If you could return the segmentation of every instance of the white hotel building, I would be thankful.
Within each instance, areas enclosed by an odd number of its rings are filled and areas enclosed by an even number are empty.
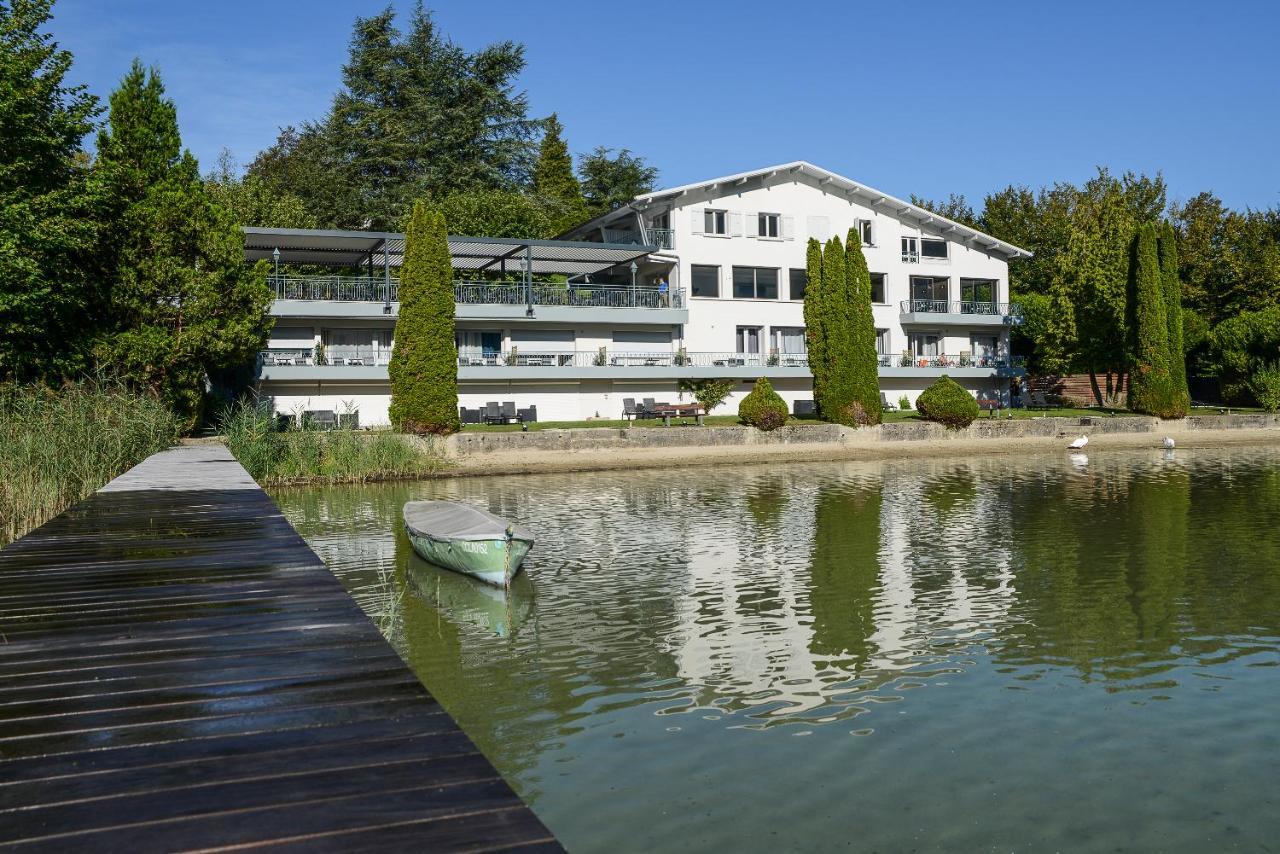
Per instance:
[[[803,300],[806,239],[859,233],[872,276],[882,390],[891,403],[915,396],[943,373],[980,395],[1007,397],[1009,378],[1022,372],[1009,355],[1009,328],[1016,318],[1008,303],[1008,261],[1031,253],[809,163],[796,162],[650,193],[549,241],[450,237],[456,280],[459,406],[476,409],[493,400],[536,409],[540,421],[620,418],[625,398],[676,402],[680,379],[729,378],[741,383],[718,413],[732,413],[757,377],[766,376],[789,405],[813,399],[804,338]],[[316,411],[357,412],[360,425],[386,424],[389,399],[387,368],[398,306],[395,285],[404,240],[400,234],[246,228],[246,259],[272,261],[276,327],[259,361],[258,386],[282,414]]]

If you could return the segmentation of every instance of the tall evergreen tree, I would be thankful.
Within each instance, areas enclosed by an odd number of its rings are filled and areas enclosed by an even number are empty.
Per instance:
[[[395,342],[389,367],[391,389],[390,420],[397,429],[407,432],[445,435],[460,430],[458,410],[457,353],[455,338],[455,310],[451,260],[444,217],[419,201],[414,207],[406,232],[404,258],[399,288],[400,310],[395,329]]]
[[[629,149],[621,149],[615,156],[611,148],[597,147],[594,151],[579,158],[578,172],[590,214],[594,216],[617,208],[638,196],[653,190],[658,176],[658,168],[647,165],[642,157],[632,154]]]
[[[527,99],[514,85],[526,62],[522,45],[504,41],[471,53],[448,40],[419,1],[410,14],[407,33],[400,33],[392,8],[355,22],[341,89],[325,119],[283,132],[276,145],[261,155],[249,169],[301,197],[324,225],[394,229],[409,213],[415,199],[475,188],[509,189],[528,185],[534,161],[538,122],[527,117]]]
[[[80,145],[99,109],[97,100],[81,86],[68,86],[64,80],[73,60],[71,53],[61,49],[44,30],[50,19],[51,0],[17,0],[0,4],[0,380],[43,378],[52,381],[81,369],[90,329],[93,289],[82,269],[83,255],[93,246],[93,220],[85,212],[85,159]]]
[[[572,157],[562,136],[563,127],[554,113],[546,121],[544,134],[539,150],[538,158],[533,171],[533,186],[535,194],[548,203],[557,233],[582,222],[587,216],[586,205],[581,186],[574,175]]]
[[[847,287],[843,245],[838,237],[831,237],[824,246],[822,258],[822,270],[821,297],[817,307],[820,319],[822,371],[824,376],[820,391],[815,387],[815,402],[820,415],[826,420],[840,422],[844,420],[844,410],[852,399],[852,391],[844,362],[852,346],[852,318],[840,309],[847,304]]]
[[[1182,285],[1179,274],[1176,232],[1171,222],[1164,220],[1159,227],[1158,238],[1159,260],[1168,329],[1168,356],[1172,389],[1177,417],[1185,416],[1190,407],[1190,397],[1187,376],[1183,328]]]
[[[808,240],[806,254],[806,286],[803,307],[803,314],[806,331],[807,357],[812,380],[815,405],[825,397],[828,376],[826,351],[827,345],[824,324],[826,308],[825,278],[823,272],[823,248],[817,239],[812,237]]]
[[[243,236],[232,214],[214,202],[202,182],[195,158],[182,150],[174,104],[165,97],[159,75],[135,63],[111,98],[108,125],[100,134],[93,180],[100,207],[111,220],[96,251],[108,290],[105,323],[93,350],[98,363],[135,387],[155,393],[185,419],[188,429],[198,423],[206,384],[211,374],[244,366],[264,344],[271,325],[265,261],[250,269],[243,262]]]
[[[1154,222],[1141,224],[1131,244],[1129,283],[1128,325],[1131,338],[1132,356],[1129,391],[1129,405],[1132,410],[1168,418],[1176,408],[1169,362],[1168,326],[1163,281],[1159,264],[1157,230]]]
[[[845,304],[841,309],[850,318],[850,348],[841,361],[840,371],[847,373],[847,385],[851,403],[856,402],[862,411],[859,415],[851,411],[847,404],[844,409],[842,423],[880,424],[882,412],[878,378],[878,357],[876,349],[876,333],[871,301],[871,285],[869,269],[861,245],[861,238],[856,229],[849,229],[845,245],[845,267],[846,275]]]

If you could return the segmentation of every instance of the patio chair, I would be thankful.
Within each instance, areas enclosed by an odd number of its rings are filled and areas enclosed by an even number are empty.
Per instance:
[[[340,413],[338,416],[338,427],[341,429],[348,429],[352,430],[359,429],[359,415],[358,411],[354,411],[347,413]]]
[[[643,399],[643,404],[641,409],[637,414],[637,418],[644,418],[651,417],[651,414],[657,405],[654,398],[649,397]]]
[[[816,416],[816,403],[812,400],[796,400],[793,405],[793,414],[797,417],[811,417]]]
[[[1047,410],[1051,408],[1051,405],[1047,399],[1046,394],[1042,391],[1034,390],[1030,392],[1027,408],[1030,409]]]
[[[630,420],[633,418],[637,417],[639,411],[636,406],[635,398],[623,398],[623,416],[624,420]]]
[[[485,424],[501,423],[500,402],[487,402],[484,409],[483,420]]]
[[[885,391],[880,391],[880,398],[882,410],[886,412],[896,410],[896,406],[888,401]]]
[[[500,416],[502,423],[508,423],[516,421],[518,417],[516,405],[514,401],[508,401],[501,404]]]
[[[524,424],[537,422],[537,416],[536,405],[532,405],[526,408],[517,410],[517,418],[520,423]]]

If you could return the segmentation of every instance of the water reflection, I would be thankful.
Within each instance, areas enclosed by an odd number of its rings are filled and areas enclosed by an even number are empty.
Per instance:
[[[787,823],[804,829],[792,842],[819,845],[847,838],[850,798],[859,802],[858,836],[870,847],[900,847],[893,815],[914,805],[953,846],[1096,847],[1043,817],[1046,799],[1099,798],[1097,845],[1197,849],[1172,837],[1134,835],[1122,806],[1148,777],[1179,761],[1217,783],[1208,822],[1277,830],[1260,797],[1277,768],[1274,725],[1254,711],[1280,700],[1273,677],[1280,660],[1280,472],[1274,450],[1135,452],[962,462],[928,461],[523,477],[281,492],[280,506],[384,629],[416,671],[571,848],[765,846],[770,825],[747,814],[789,791],[808,792]],[[466,499],[539,532],[523,587],[504,600],[416,559],[399,530],[399,507],[416,498]],[[1083,746],[1061,742],[1064,715],[1089,738],[1089,766],[1068,774]],[[975,830],[968,819],[1000,797],[1007,809]],[[738,783],[764,766],[775,781],[757,791]],[[936,781],[902,769],[945,766],[958,763]],[[706,803],[710,787],[735,804]],[[1172,798],[1167,823],[1182,820]],[[689,822],[654,822],[688,812]]]

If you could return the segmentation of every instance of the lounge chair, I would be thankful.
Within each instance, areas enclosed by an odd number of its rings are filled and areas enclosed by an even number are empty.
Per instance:
[[[517,418],[520,423],[537,423],[537,414],[536,405],[532,405],[527,408],[517,410]]]
[[[648,418],[653,416],[651,414],[657,405],[654,398],[644,398],[642,406],[638,412],[636,418]]]
[[[635,398],[623,398],[623,416],[624,420],[630,420],[638,416],[639,411],[636,406]]]
[[[881,391],[880,394],[880,398],[882,410],[886,412],[896,410],[896,406],[888,401],[887,397],[885,392]]]
[[[487,402],[484,409],[483,420],[485,424],[492,424],[501,423],[501,404],[498,402]]]
[[[518,414],[515,402],[511,401],[501,403],[500,415],[503,423],[510,423],[517,420]]]
[[[814,400],[796,400],[793,405],[793,414],[797,417],[812,417],[816,416],[816,404]]]

